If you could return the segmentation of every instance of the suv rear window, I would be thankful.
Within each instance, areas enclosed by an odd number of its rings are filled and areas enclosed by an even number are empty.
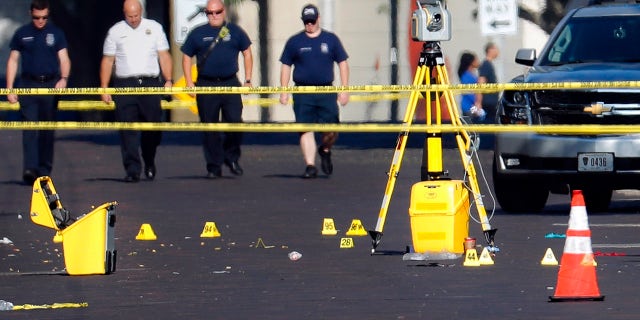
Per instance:
[[[560,32],[546,54],[542,54],[539,66],[547,66],[579,63],[600,62],[640,62],[640,16],[630,16],[574,18],[570,20]]]

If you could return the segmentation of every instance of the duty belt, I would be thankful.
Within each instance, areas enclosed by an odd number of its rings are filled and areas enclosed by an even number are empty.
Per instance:
[[[213,82],[222,82],[230,80],[236,78],[236,76],[234,73],[233,75],[220,77],[212,77],[203,75],[199,75],[197,80],[201,80]]]
[[[159,78],[159,76],[134,76],[132,77],[121,77],[117,78],[118,80],[123,81],[132,82],[136,82],[140,85],[141,85],[145,82],[151,81],[155,81],[158,82]]]
[[[51,81],[56,79],[60,77],[59,76],[55,74],[49,75],[38,75],[24,74],[21,76],[25,79],[30,80],[36,82],[43,83]]]

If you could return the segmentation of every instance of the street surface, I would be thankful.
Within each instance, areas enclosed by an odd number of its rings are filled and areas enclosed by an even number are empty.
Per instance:
[[[589,214],[600,292],[607,297],[603,302],[547,303],[556,286],[558,266],[542,266],[540,262],[549,247],[560,261],[565,240],[544,238],[549,233],[565,234],[569,217],[569,195],[552,195],[543,213],[506,214],[497,207],[490,224],[498,230],[495,240],[500,250],[491,266],[463,267],[463,259],[436,261],[402,261],[402,255],[370,255],[371,239],[367,236],[353,236],[354,248],[340,248],[340,242],[353,219],[360,219],[367,230],[375,228],[396,140],[397,134],[342,134],[333,153],[334,175],[310,180],[300,179],[304,169],[295,133],[247,134],[241,161],[245,174],[241,177],[232,176],[225,166],[222,180],[206,180],[199,133],[166,133],[157,157],[157,180],[130,184],[124,183],[117,132],[59,131],[52,179],[64,206],[76,217],[103,203],[117,200],[115,233],[117,254],[117,271],[111,275],[66,276],[61,244],[51,243],[55,231],[33,224],[28,217],[32,189],[21,182],[21,135],[19,131],[1,131],[2,166],[0,170],[0,240],[5,237],[14,243],[0,245],[0,298],[16,304],[88,303],[88,307],[55,309],[0,311],[0,319],[421,319],[638,319],[640,312],[640,297],[635,286],[640,275],[639,192],[617,192],[609,213]],[[411,185],[418,181],[422,143],[419,134],[412,134],[400,171],[379,250],[401,251],[412,244],[408,208]],[[489,213],[493,203],[486,182],[491,185],[491,149],[484,148],[478,152],[484,174],[476,168]],[[445,167],[455,179],[463,177],[458,151],[446,144]],[[135,239],[143,222],[151,225],[158,239],[146,242]],[[339,233],[335,236],[321,236],[323,218],[333,218]],[[215,238],[200,238],[205,222],[214,222],[221,235]],[[469,235],[478,238],[478,254],[484,242],[480,225],[470,219]],[[303,254],[296,262],[287,257],[292,250]]]

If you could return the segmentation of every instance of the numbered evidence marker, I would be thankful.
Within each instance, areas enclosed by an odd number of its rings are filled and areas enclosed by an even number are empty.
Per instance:
[[[215,222],[206,222],[202,232],[200,236],[202,238],[209,238],[220,237],[221,235],[218,230],[215,224]]]
[[[465,255],[465,260],[463,264],[465,266],[473,267],[478,266],[480,266],[480,262],[478,258],[477,252],[475,248],[471,249],[467,249]]]
[[[340,248],[353,248],[354,246],[353,239],[349,237],[350,238],[341,238],[340,243]]]
[[[547,248],[547,249],[543,258],[541,261],[541,265],[557,266],[559,264],[551,248]]]
[[[346,233],[347,236],[365,236],[368,234],[367,233],[363,226],[361,221],[358,219],[353,219],[349,229]]]
[[[145,223],[141,225],[139,232],[136,237],[136,240],[156,240],[157,238],[150,224],[146,223]]]
[[[493,259],[492,259],[487,247],[484,247],[480,255],[479,262],[482,265],[494,265],[494,263]]]
[[[323,224],[322,235],[336,235],[337,233],[337,229],[336,231],[334,220],[331,218],[324,218]]]

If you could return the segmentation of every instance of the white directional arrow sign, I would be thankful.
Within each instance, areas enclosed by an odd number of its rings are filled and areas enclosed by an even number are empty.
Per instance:
[[[513,35],[517,33],[517,23],[518,21],[516,0],[479,0],[478,10],[479,20],[481,27],[481,33],[484,35]]]
[[[203,11],[206,6],[207,0],[174,0],[173,7],[173,16],[174,24],[173,35],[176,42],[182,45],[188,33],[196,26],[206,23],[208,19]]]

